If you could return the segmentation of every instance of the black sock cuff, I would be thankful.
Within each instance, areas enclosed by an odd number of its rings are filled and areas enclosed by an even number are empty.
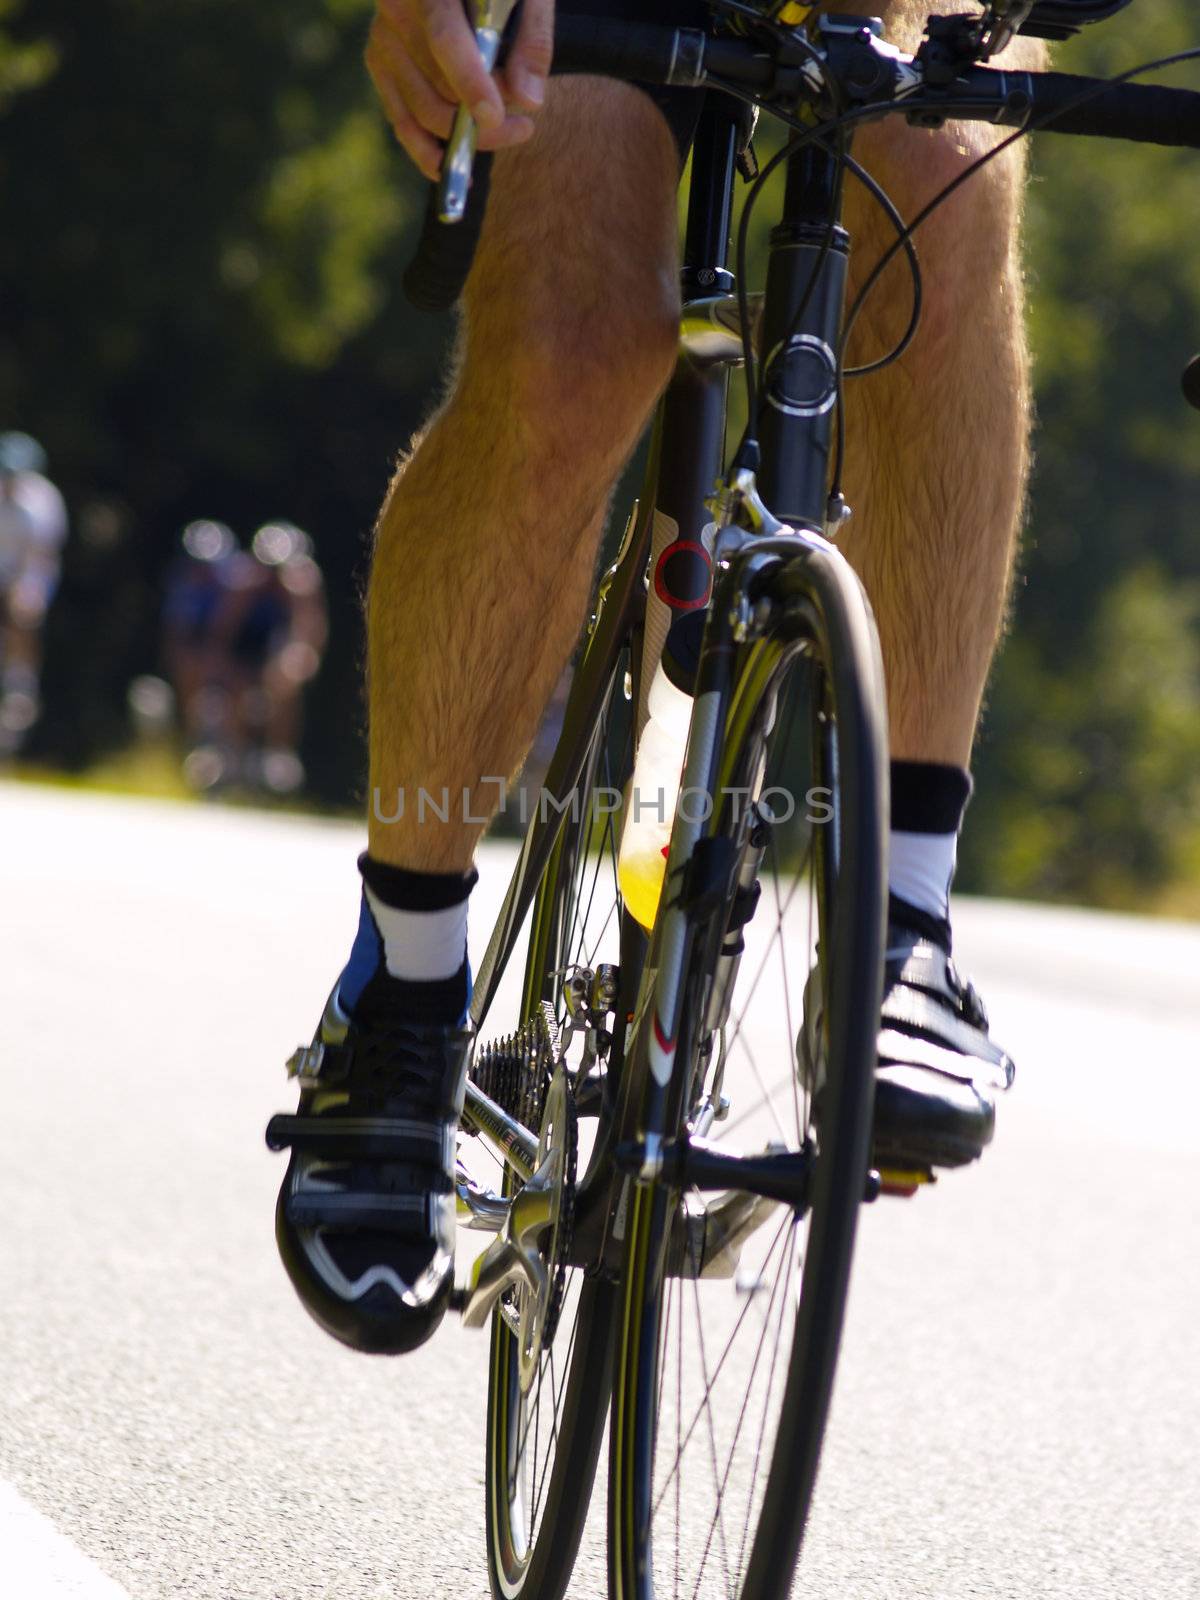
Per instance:
[[[891,802],[891,827],[897,831],[931,834],[948,834],[958,832],[973,787],[971,777],[966,770],[954,765],[894,760],[890,764]]]
[[[462,904],[468,898],[478,879],[478,873],[473,867],[465,873],[432,873],[414,871],[379,862],[364,853],[358,858],[358,867],[365,884],[384,905],[396,910],[423,911],[438,911]]]

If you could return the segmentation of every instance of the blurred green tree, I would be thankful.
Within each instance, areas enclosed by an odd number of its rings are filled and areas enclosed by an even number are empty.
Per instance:
[[[1180,584],[1159,565],[1142,564],[1120,574],[1100,592],[1068,662],[1049,664],[1032,628],[1016,633],[997,678],[990,717],[989,768],[976,798],[964,843],[980,877],[992,892],[1132,907],[1146,904],[1150,895],[1195,870],[1200,839],[1200,583]]]
[[[0,178],[7,206],[0,244],[0,426],[26,426],[45,441],[76,518],[62,592],[51,615],[43,754],[78,766],[125,737],[124,687],[156,662],[156,581],[189,517],[220,515],[244,533],[268,516],[287,515],[313,530],[334,603],[334,646],[311,698],[307,760],[318,795],[345,801],[362,789],[360,629],[356,596],[369,529],[394,455],[423,417],[450,327],[409,313],[397,288],[422,199],[421,186],[386,133],[360,61],[371,0],[0,0]],[[978,793],[963,844],[962,888],[1129,903],[1149,898],[1199,862],[1196,664],[1200,421],[1179,396],[1178,373],[1200,340],[1200,263],[1192,244],[1196,156],[1047,136],[1037,142],[1028,246],[1039,413],[1037,460],[1011,639],[996,672],[977,762]],[[1062,70],[1109,72],[1199,41],[1189,0],[1143,0],[1057,52]]]
[[[959,882],[962,888],[1126,905],[1150,902],[1180,873],[1195,871],[1200,834],[1200,682],[1197,678],[1200,472],[1200,418],[1181,397],[1180,373],[1200,343],[1200,260],[1192,240],[1199,162],[1193,153],[1046,135],[1035,141],[1028,247],[1038,423],[1030,515],[1015,600],[1013,636],[999,659],[976,761],[977,793],[964,836]],[[1058,69],[1106,75],[1200,44],[1194,9],[1181,0],[1140,0],[1113,22],[1090,29],[1055,55]],[[1200,69],[1193,64],[1152,80],[1198,86]]]
[[[361,785],[356,575],[392,457],[421,418],[447,328],[405,316],[395,288],[420,190],[376,111],[361,60],[369,0],[88,0],[38,0],[36,7],[9,1],[0,46],[0,173],[8,220],[0,250],[0,420],[41,436],[79,522],[51,625],[43,751],[80,765],[124,732],[123,693],[131,674],[155,666],[154,580],[170,557],[180,526],[194,515],[220,516],[244,533],[269,516],[285,515],[313,530],[334,601],[336,646],[311,699],[310,767],[319,792],[344,800]],[[107,575],[122,589],[98,606]]]

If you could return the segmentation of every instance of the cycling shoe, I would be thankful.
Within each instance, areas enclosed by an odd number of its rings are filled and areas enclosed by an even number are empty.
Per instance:
[[[270,1149],[292,1151],[276,1208],[276,1239],[283,1263],[304,1306],[323,1329],[355,1350],[381,1354],[399,1354],[422,1344],[442,1321],[452,1288],[455,1232],[454,1168],[457,1124],[462,1109],[473,1031],[467,1027],[417,1026],[376,1012],[363,1021],[345,1015],[334,989],[312,1045],[296,1050],[287,1067],[302,1089],[297,1114],[273,1116],[265,1134]]]
[[[875,1092],[872,1161],[879,1168],[912,1170],[960,1166],[978,1158],[993,1136],[995,1117],[994,1093],[1009,1088],[1015,1069],[1009,1056],[989,1038],[987,1013],[973,985],[959,976],[950,955],[949,925],[893,897],[890,901]],[[824,1063],[819,968],[813,968],[805,994],[805,1021],[796,1045],[801,1079],[812,1089],[818,1126]]]

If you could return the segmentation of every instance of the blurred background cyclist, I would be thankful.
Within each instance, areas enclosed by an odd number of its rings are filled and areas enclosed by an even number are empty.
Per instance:
[[[306,774],[297,752],[303,731],[303,691],[319,669],[328,636],[328,618],[323,579],[312,554],[312,542],[306,533],[287,521],[265,523],[253,536],[250,553],[237,559],[230,585],[227,615],[222,619],[231,670],[234,747],[243,783],[275,794],[289,794],[301,789]]]
[[[225,743],[228,720],[228,693],[217,624],[225,599],[229,568],[239,547],[232,531],[225,523],[204,519],[190,522],[182,532],[180,552],[166,574],[162,616],[162,659],[175,697],[179,727],[191,761],[193,753],[210,749],[217,753]]]
[[[68,531],[64,497],[45,475],[46,457],[40,445],[28,434],[12,431],[0,434],[0,756],[14,753],[39,716],[43,629],[46,613],[58,585],[62,547]]]
[[[309,537],[291,522],[272,521],[259,528],[246,552],[226,524],[207,520],[189,523],[182,536],[182,553],[169,574],[163,613],[163,658],[177,701],[179,723],[188,752],[183,768],[192,787],[207,792],[233,785],[281,795],[298,792],[306,777],[298,752],[303,729],[303,692],[319,668],[329,632],[325,588]]]

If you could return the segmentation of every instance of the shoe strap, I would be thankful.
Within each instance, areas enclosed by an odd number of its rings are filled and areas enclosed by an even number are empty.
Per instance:
[[[271,1118],[266,1131],[267,1146],[274,1151],[292,1148],[323,1157],[353,1161],[416,1162],[448,1170],[455,1152],[455,1127],[453,1122],[410,1118],[293,1115],[279,1114]]]
[[[1015,1073],[1010,1057],[989,1038],[987,1012],[973,985],[960,977],[947,950],[918,930],[892,921],[888,929],[880,1050],[880,1062],[929,1067],[962,1081],[977,1081],[981,1076],[994,1088],[1007,1089]]]
[[[421,1239],[427,1238],[429,1230],[429,1200],[425,1194],[386,1194],[309,1190],[290,1195],[285,1203],[288,1220],[298,1227],[323,1227],[346,1231],[364,1228]]]
[[[918,1031],[906,1024],[890,1025],[886,1015],[878,1039],[878,1058],[880,1067],[919,1067],[929,1069],[954,1080],[1004,1092],[1011,1086],[1016,1071],[1009,1056],[984,1035],[979,1036],[974,1049],[965,1052],[955,1043],[947,1043],[931,1035],[932,1030]]]
[[[945,949],[908,929],[893,925],[889,927],[885,953],[886,983],[923,991],[976,1028],[986,1033],[988,1026],[986,1009],[973,985],[961,977],[951,957]]]

